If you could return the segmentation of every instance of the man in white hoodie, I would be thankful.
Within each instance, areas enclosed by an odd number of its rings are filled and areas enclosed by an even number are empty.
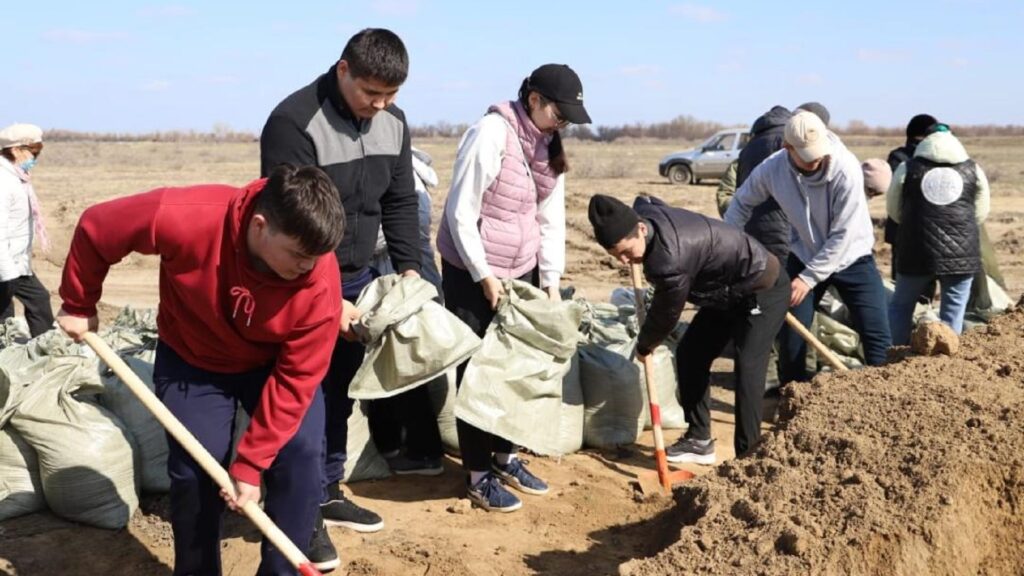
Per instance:
[[[938,278],[941,294],[940,319],[959,334],[962,330],[973,278],[982,268],[979,230],[990,209],[990,193],[987,178],[981,168],[970,159],[965,149],[944,124],[936,123],[929,128],[926,136],[916,147],[912,158],[898,165],[886,195],[887,212],[890,219],[899,225],[895,257],[896,288],[889,310],[894,344],[908,344],[916,297],[928,283]]]
[[[874,235],[864,192],[862,169],[858,160],[824,124],[818,116],[806,111],[797,111],[786,124],[783,149],[770,156],[755,169],[737,192],[724,218],[729,224],[744,227],[754,207],[773,197],[785,213],[792,227],[791,250],[786,268],[791,278],[791,312],[806,326],[812,325],[814,306],[833,285],[849,308],[855,328],[861,337],[867,363],[874,366],[884,363],[891,339],[883,285],[873,254]],[[779,377],[782,382],[809,379],[805,366],[806,344],[796,332],[783,327]]]

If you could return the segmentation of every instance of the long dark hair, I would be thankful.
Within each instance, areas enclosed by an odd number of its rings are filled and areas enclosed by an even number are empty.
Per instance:
[[[549,165],[556,174],[560,175],[568,172],[570,168],[564,148],[560,132],[556,129],[552,136],[548,149],[549,155]],[[535,91],[529,84],[529,76],[522,81],[518,95],[519,101],[528,112],[530,111],[529,94]],[[538,94],[544,102],[549,101],[538,92]]]

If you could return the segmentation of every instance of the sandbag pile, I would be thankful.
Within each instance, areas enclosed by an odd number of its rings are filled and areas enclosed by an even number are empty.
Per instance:
[[[583,330],[587,337],[586,343],[580,347],[580,376],[584,400],[584,444],[591,447],[608,448],[635,442],[640,433],[651,425],[643,365],[633,360],[638,330],[634,306],[597,303],[585,305],[587,310]],[[681,323],[666,342],[653,351],[655,380],[662,417],[662,427],[680,429],[686,427],[684,414],[677,397],[678,384],[674,354],[674,349],[686,326]]]
[[[47,505],[56,514],[67,519],[99,527],[114,529],[125,526],[138,505],[137,480],[131,435],[113,414],[97,404],[91,396],[102,392],[95,359],[73,353],[75,345],[68,340],[63,346],[53,346],[62,335],[53,331],[37,339],[36,346],[12,347],[0,352],[0,428],[17,433],[36,454],[40,486]],[[44,349],[56,352],[62,347],[67,354],[29,358]],[[28,467],[32,457],[22,457]]]

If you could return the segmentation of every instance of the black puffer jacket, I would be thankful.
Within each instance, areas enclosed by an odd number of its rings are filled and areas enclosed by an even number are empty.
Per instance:
[[[781,106],[775,106],[756,120],[751,131],[752,138],[739,154],[736,186],[738,190],[749,175],[764,159],[783,147],[785,124],[792,115],[789,110]],[[763,244],[766,248],[784,262],[788,255],[791,232],[789,223],[784,213],[773,198],[754,208],[750,219],[744,228],[746,232]]]
[[[767,266],[767,261],[771,256],[761,244],[747,234],[727,224],[684,209],[671,207],[655,197],[638,197],[634,203],[634,211],[652,227],[653,236],[648,243],[643,263],[645,277],[654,288],[654,297],[645,322],[638,337],[638,353],[647,354],[674,329],[686,302],[713,308],[726,309],[748,302]]]

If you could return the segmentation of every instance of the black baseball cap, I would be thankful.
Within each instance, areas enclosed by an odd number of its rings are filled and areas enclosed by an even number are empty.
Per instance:
[[[580,78],[569,66],[562,64],[546,64],[533,71],[528,80],[528,87],[538,92],[547,99],[556,103],[561,116],[571,123],[576,124],[591,124],[591,119],[583,104],[583,88]]]

